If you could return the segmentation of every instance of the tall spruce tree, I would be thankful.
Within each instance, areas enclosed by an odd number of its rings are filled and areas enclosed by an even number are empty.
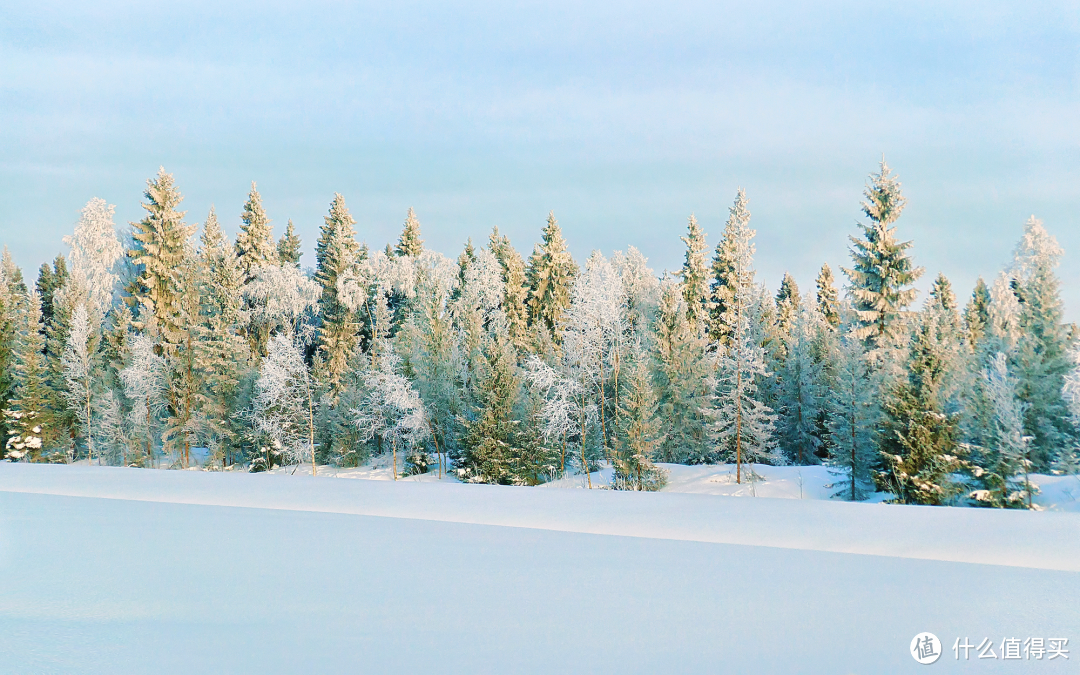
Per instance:
[[[692,323],[706,323],[712,305],[710,294],[708,268],[706,264],[706,234],[697,222],[695,216],[691,215],[688,220],[687,235],[681,238],[686,247],[683,266],[677,274],[681,281],[689,319]]]
[[[505,292],[503,305],[507,318],[511,339],[519,352],[529,351],[532,346],[528,326],[528,289],[525,265],[522,256],[515,250],[506,236],[500,234],[498,228],[494,227],[489,239],[489,248],[501,265]]]
[[[129,301],[135,314],[134,326],[140,331],[159,330],[167,349],[178,342],[184,327],[182,323],[183,264],[195,226],[189,226],[182,221],[186,213],[176,210],[183,198],[175,185],[173,176],[161,168],[155,179],[149,180],[144,195],[147,201],[142,206],[148,212],[142,221],[132,224],[133,248],[127,253],[134,264],[137,276],[128,288]]]
[[[253,180],[250,193],[241,215],[242,224],[235,243],[236,254],[240,261],[240,266],[247,279],[253,278],[260,267],[272,264],[278,264],[280,257],[272,235],[272,227],[261,202],[261,197]]]
[[[301,240],[296,232],[291,218],[287,223],[285,234],[279,240],[277,244],[278,263],[281,265],[287,265],[299,267],[302,254],[301,248],[302,244]]]
[[[789,273],[785,273],[780,285],[775,301],[777,312],[777,326],[782,337],[789,335],[800,312],[801,304],[800,291],[795,280]]]
[[[315,279],[323,289],[319,301],[320,325],[318,331],[318,346],[333,397],[340,393],[342,377],[348,367],[349,361],[357,345],[359,325],[356,313],[339,298],[338,280],[347,274],[355,274],[361,259],[361,251],[354,228],[355,222],[347,208],[343,196],[335,194],[328,214],[325,218],[316,247],[316,268]]]
[[[839,298],[831,268],[828,264],[824,262],[816,280],[817,293],[816,298],[818,307],[831,327],[836,327],[840,324]]]
[[[846,480],[835,485],[838,489],[834,496],[856,501],[864,499],[873,488],[872,469],[878,460],[876,425],[880,409],[874,397],[877,389],[874,385],[873,374],[863,343],[849,331],[841,331],[838,342],[835,375],[828,394],[826,424],[829,452],[829,464],[844,473]]]
[[[909,287],[923,274],[923,268],[914,267],[907,252],[912,242],[897,242],[895,224],[906,203],[898,180],[882,159],[879,172],[870,176],[870,183],[864,192],[866,200],[860,204],[870,223],[859,223],[864,238],[849,237],[853,246],[850,252],[854,265],[850,268],[842,268],[849,279],[849,293],[853,299],[859,325],[856,329],[857,336],[868,341],[872,345],[878,345],[884,339],[896,339],[902,334],[905,310],[915,299],[917,291]]]
[[[989,313],[989,308],[991,300],[989,289],[981,275],[977,281],[970,300],[964,310],[963,319],[969,344],[973,349],[979,346],[982,342],[986,333],[990,318]]]
[[[13,304],[16,314],[16,330],[13,350],[14,362],[11,395],[4,410],[8,431],[5,447],[8,458],[36,460],[41,454],[45,437],[45,410],[49,401],[47,375],[44,352],[45,343],[39,297],[32,291],[30,295]]]
[[[528,306],[531,324],[542,326],[554,339],[559,340],[559,326],[563,315],[570,305],[571,288],[578,273],[578,267],[567,248],[557,221],[551,211],[542,233],[542,242],[536,245],[527,267],[526,276],[529,288]]]
[[[656,491],[666,483],[666,474],[652,463],[663,439],[659,402],[654,389],[647,360],[647,351],[640,345],[633,345],[628,353],[636,355],[625,368],[624,385],[617,406],[613,466],[612,486],[617,489]]]
[[[407,256],[415,258],[419,256],[423,251],[423,241],[420,237],[420,225],[413,208],[409,207],[401,235],[394,251],[397,256]]]

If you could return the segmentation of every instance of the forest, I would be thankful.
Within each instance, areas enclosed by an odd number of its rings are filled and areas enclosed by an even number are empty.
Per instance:
[[[377,457],[388,457],[395,477],[434,472],[466,482],[535,485],[580,472],[591,488],[658,490],[666,479],[662,464],[732,463],[738,482],[761,480],[754,466],[826,464],[836,470],[835,497],[857,501],[878,490],[896,503],[1032,508],[1031,473],[1080,473],[1080,335],[1065,320],[1056,269],[1064,252],[1038,219],[1025,222],[1011,264],[961,297],[940,273],[920,304],[914,286],[922,276],[897,228],[906,201],[896,175],[883,163],[867,180],[859,230],[850,236],[849,267],[822,266],[813,289],[803,290],[786,274],[775,293],[756,277],[749,199],[740,188],[715,249],[692,215],[686,225],[684,265],[674,274],[658,276],[635,247],[575,262],[553,213],[527,259],[495,227],[484,244],[469,242],[455,259],[425,248],[418,219],[409,208],[399,240],[380,249],[361,242],[343,196],[334,195],[317,240],[313,269],[301,266],[301,243],[290,220],[277,240],[253,182],[234,242],[226,235],[212,207],[201,224],[186,222],[179,187],[164,169],[146,183],[143,219],[118,232],[113,207],[97,197],[87,203],[63,253],[29,280],[5,249],[0,272],[0,397],[7,460],[187,469],[199,448],[203,469],[259,472],[279,467],[360,466]],[[613,468],[611,484],[595,485],[590,473],[602,465]]]

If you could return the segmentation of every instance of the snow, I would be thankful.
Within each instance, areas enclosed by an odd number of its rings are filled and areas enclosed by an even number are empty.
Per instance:
[[[2,463],[0,478],[0,672],[319,672],[636,672],[885,673],[922,672],[907,652],[911,637],[924,630],[937,634],[946,650],[936,669],[941,672],[1069,672],[1080,655],[1080,514],[916,507],[828,501],[822,486],[833,478],[821,467],[757,467],[767,480],[755,485],[756,498],[724,498],[749,488],[730,483],[726,467],[673,467],[666,492],[641,493],[464,485],[430,476],[400,480],[341,480],[297,474],[149,470]],[[965,635],[977,644],[983,637],[1069,637],[1070,662],[958,664],[950,646]],[[1064,502],[1080,492],[1073,477],[1046,477],[1043,497]]]

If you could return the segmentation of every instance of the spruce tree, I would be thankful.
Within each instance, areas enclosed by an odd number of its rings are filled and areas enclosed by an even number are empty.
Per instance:
[[[39,276],[35,286],[37,293],[40,298],[42,318],[46,329],[52,326],[55,294],[65,285],[68,276],[66,260],[62,255],[57,255],[51,268],[48,263],[43,263],[39,271]]]
[[[500,234],[498,228],[494,227],[489,239],[489,248],[501,265],[505,291],[503,307],[506,314],[511,338],[516,348],[522,353],[532,347],[528,327],[528,288],[524,261],[521,255],[515,250],[506,236]]]
[[[968,466],[961,457],[963,450],[959,443],[959,413],[948,413],[942,400],[949,369],[949,345],[941,343],[940,315],[932,312],[923,312],[911,337],[906,366],[907,376],[888,392],[884,404],[884,418],[879,438],[881,467],[873,476],[879,489],[893,494],[893,503],[937,505],[948,504],[962,489],[951,477]]]
[[[969,345],[974,349],[982,343],[990,320],[989,311],[991,300],[990,291],[981,275],[977,281],[971,297],[964,311],[963,318]]]
[[[819,460],[823,445],[819,423],[822,419],[824,399],[828,388],[826,365],[821,348],[827,323],[810,298],[807,298],[807,305],[797,309],[791,320],[791,326],[784,336],[786,356],[778,373],[780,389],[777,429],[779,442],[791,463],[798,465],[816,464]]]
[[[270,221],[263,208],[260,195],[253,180],[250,193],[241,216],[242,224],[235,243],[236,254],[240,261],[240,266],[247,279],[253,278],[260,267],[279,263],[280,256],[274,242]]]
[[[407,256],[415,258],[419,256],[423,251],[423,241],[420,237],[420,225],[412,207],[409,207],[404,227],[394,251],[397,256]]]
[[[835,328],[840,324],[839,298],[835,283],[833,274],[829,265],[824,263],[816,280],[817,294],[816,299],[819,308],[829,324]]]
[[[706,429],[709,419],[703,412],[709,407],[711,393],[707,382],[713,367],[712,358],[708,351],[708,343],[701,326],[690,320],[681,286],[669,278],[663,282],[657,315],[655,340],[653,344],[654,380],[663,428],[662,441],[657,451],[657,461],[673,463],[700,464],[715,459],[708,446]]]
[[[694,323],[706,324],[711,306],[708,269],[706,265],[706,235],[692,214],[688,221],[687,235],[680,238],[686,247],[682,269],[676,275],[681,279],[689,320]]]
[[[13,306],[17,311],[15,340],[13,348],[14,361],[12,393],[4,412],[8,429],[5,448],[8,458],[35,460],[41,455],[46,434],[43,428],[45,421],[45,410],[48,404],[47,375],[44,353],[45,344],[39,296],[34,291]]]
[[[354,274],[360,262],[360,249],[354,228],[355,221],[350,214],[341,195],[335,194],[328,214],[325,218],[316,247],[316,268],[315,279],[322,288],[319,304],[321,325],[318,330],[318,349],[323,360],[332,396],[341,391],[341,378],[347,369],[349,360],[357,346],[359,326],[355,312],[339,298],[337,282],[344,274]]]
[[[183,329],[181,303],[183,290],[182,267],[195,226],[189,226],[183,222],[184,212],[176,210],[183,198],[175,185],[173,176],[161,168],[156,178],[148,181],[144,195],[147,201],[142,206],[148,212],[142,221],[132,224],[132,238],[134,246],[127,254],[135,265],[137,276],[128,288],[129,302],[135,314],[134,326],[140,331],[159,330],[167,349],[176,344]]]
[[[571,288],[579,270],[568,250],[557,221],[551,212],[542,233],[542,242],[536,245],[528,264],[526,276],[529,288],[528,307],[531,324],[542,326],[557,342],[560,338],[560,321],[570,304]]]
[[[789,273],[785,273],[780,286],[775,300],[777,312],[777,326],[782,337],[789,335],[796,320],[800,313],[801,305],[800,293],[796,281]]]
[[[1064,323],[1059,281],[1055,272],[1063,252],[1056,240],[1044,228],[1042,222],[1032,216],[1025,224],[1024,234],[1015,251],[1012,272],[1012,287],[1020,306],[1018,321],[1020,331],[1013,362],[1018,380],[1018,395],[1026,407],[1024,433],[1032,437],[1031,458],[1037,471],[1046,472],[1061,451],[1071,449],[1075,441],[1074,431],[1068,421],[1068,410],[1062,395],[1063,378],[1070,368],[1068,353],[1070,342],[1067,327]]]
[[[753,320],[756,291],[754,285],[753,255],[755,250],[752,240],[756,232],[749,227],[750,215],[745,191],[740,188],[726,224],[724,236],[730,244],[734,290],[721,321],[728,339],[719,357],[714,394],[715,407],[709,411],[714,420],[710,428],[723,458],[736,464],[736,480],[742,482],[744,462],[752,464],[746,476],[753,480],[756,476],[752,468],[753,462],[777,463],[780,459],[775,453],[774,426],[775,416],[770,408],[761,401],[758,382],[773,375],[766,369],[765,356]]]
[[[299,267],[302,254],[301,248],[302,244],[301,240],[296,233],[291,218],[287,223],[286,230],[284,234],[277,244],[278,264]]]
[[[613,466],[612,486],[617,489],[656,491],[666,483],[666,474],[652,463],[663,439],[659,402],[654,389],[647,361],[643,357],[648,353],[639,345],[633,345],[629,352],[640,356],[632,360],[625,369],[624,387],[619,399],[615,433],[616,439]]]
[[[879,173],[870,175],[870,183],[864,192],[866,199],[860,206],[870,222],[859,224],[863,231],[863,238],[848,237],[854,246],[850,251],[853,262],[852,268],[842,268],[849,279],[849,292],[854,301],[854,308],[860,324],[856,331],[857,336],[872,345],[883,346],[882,340],[895,339],[901,335],[907,308],[914,300],[918,291],[909,287],[923,274],[923,269],[914,267],[907,252],[912,242],[897,242],[895,224],[906,203],[898,181],[883,159]]]
[[[829,464],[845,474],[846,482],[833,485],[839,489],[833,496],[855,501],[864,499],[873,488],[872,469],[877,460],[876,422],[879,415],[879,408],[874,398],[876,390],[873,381],[873,373],[862,342],[848,331],[843,331],[839,337],[835,373],[828,395],[826,424],[829,449]]]

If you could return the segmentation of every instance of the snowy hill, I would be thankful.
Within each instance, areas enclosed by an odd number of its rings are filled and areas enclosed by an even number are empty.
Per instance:
[[[736,499],[689,493],[746,489],[724,482],[723,467],[678,467],[668,486],[685,494],[514,488],[429,481],[338,480],[297,475],[161,471],[0,463],[0,655],[0,672],[622,672],[903,673],[923,668],[907,654],[911,637],[924,630],[937,634],[946,652],[934,667],[940,672],[1070,672],[1077,659],[1019,663],[990,660],[957,662],[951,649],[955,638],[1000,640],[1012,637],[1080,637],[1080,514],[854,504],[820,499],[824,475],[803,467],[802,493],[779,473],[754,487],[759,498]],[[770,489],[791,498],[764,498]]]

